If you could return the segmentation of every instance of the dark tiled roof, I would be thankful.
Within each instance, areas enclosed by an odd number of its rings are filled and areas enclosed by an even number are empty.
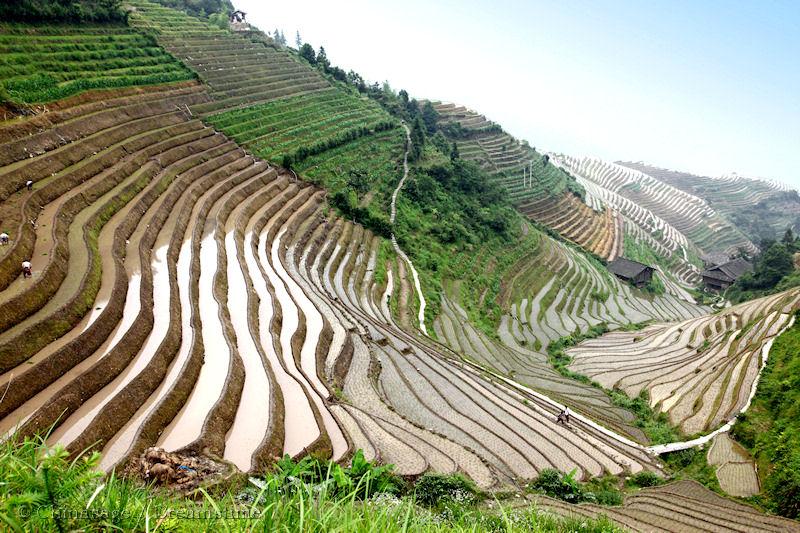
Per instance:
[[[730,256],[723,252],[715,252],[702,255],[701,258],[704,264],[710,268],[714,268],[714,266],[722,264],[730,260]]]
[[[720,271],[713,269],[709,269],[701,273],[702,277],[705,278],[732,283],[734,281],[736,281]]]
[[[650,266],[621,257],[619,257],[608,264],[608,270],[619,276],[629,279],[633,279],[647,269],[653,269]]]
[[[712,267],[702,272],[702,276],[718,280],[732,282],[739,278],[743,274],[752,270],[753,268],[752,264],[742,258],[738,258],[723,264]]]

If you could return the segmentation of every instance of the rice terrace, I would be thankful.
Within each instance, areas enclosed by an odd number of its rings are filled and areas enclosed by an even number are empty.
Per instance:
[[[683,170],[538,148],[478,111],[431,94],[410,94],[335,65],[324,49],[252,23],[255,3],[220,0],[9,0],[0,11],[0,531],[590,531],[800,531],[800,323],[800,237],[800,197],[794,187],[775,180]],[[393,65],[384,61],[382,76],[392,81]],[[202,512],[202,521],[180,518]]]

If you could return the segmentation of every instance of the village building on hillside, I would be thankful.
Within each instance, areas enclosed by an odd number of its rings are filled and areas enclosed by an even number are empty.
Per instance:
[[[713,253],[708,253],[701,256],[702,263],[704,268],[709,269],[713,268],[718,265],[724,264],[730,260],[730,256],[723,252],[717,252]]]
[[[637,287],[641,287],[648,284],[651,280],[655,269],[648,265],[627,259],[622,257],[617,258],[608,264],[608,270],[624,281],[631,283]]]
[[[236,10],[229,14],[229,23],[231,31],[246,31],[250,30],[250,26],[246,20],[246,13],[240,10]]]
[[[752,271],[753,265],[745,259],[739,258],[723,264],[710,267],[701,273],[705,288],[715,291],[723,291],[735,282],[744,273]]]

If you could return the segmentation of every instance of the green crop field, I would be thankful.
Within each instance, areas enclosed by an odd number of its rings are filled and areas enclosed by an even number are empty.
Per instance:
[[[114,25],[80,26],[61,25],[37,26],[15,24],[0,26],[0,95],[17,103],[43,103],[70,96],[86,90],[160,84],[193,79],[193,73],[161,48],[152,37],[141,34],[127,27]]]
[[[351,185],[359,196],[359,200],[369,204],[373,201],[388,213],[388,200],[401,172],[402,158],[404,147],[404,133],[399,127],[354,140],[346,145],[329,150],[321,154],[307,158],[297,168],[305,176],[320,184],[325,183],[330,190],[337,190]]]
[[[213,115],[208,119],[216,128],[265,159],[280,162],[287,156],[298,162],[308,157],[342,145],[375,131],[393,128],[395,123],[376,103],[343,91],[332,90],[280,99],[263,104]]]

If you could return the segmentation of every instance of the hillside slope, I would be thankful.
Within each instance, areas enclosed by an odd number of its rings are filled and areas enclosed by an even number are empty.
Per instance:
[[[586,375],[608,388],[619,388],[633,398],[646,391],[651,405],[668,414],[672,422],[688,434],[712,430],[736,415],[749,400],[752,389],[772,341],[788,325],[791,315],[800,307],[800,291],[795,289],[728,308],[719,313],[677,323],[652,325],[639,332],[612,333],[597,339],[587,341],[567,352],[573,359],[569,367],[574,371]]]
[[[0,122],[0,216],[12,240],[0,253],[0,434],[26,436],[52,430],[47,442],[103,452],[102,469],[119,469],[149,446],[226,461],[243,472],[262,472],[284,454],[299,457],[312,454],[346,463],[359,448],[368,459],[395,464],[399,474],[413,478],[426,472],[463,473],[485,489],[519,488],[546,468],[574,471],[578,478],[665,470],[649,449],[636,417],[597,387],[565,378],[551,366],[544,352],[550,343],[602,324],[612,329],[648,321],[720,322],[667,277],[662,295],[645,294],[615,279],[589,251],[618,250],[622,231],[616,214],[576,204],[561,209],[552,228],[587,228],[604,220],[580,248],[542,231],[511,210],[477,167],[427,143],[399,193],[397,222],[390,219],[388,205],[410,151],[400,120],[383,107],[321,74],[288,50],[264,41],[258,33],[234,34],[182,13],[142,0],[135,0],[131,23],[185,62],[182,67],[158,49],[155,56],[184,77],[167,84],[126,78],[133,87],[84,91]],[[550,179],[564,202],[581,202],[569,176],[543,160],[530,185]],[[440,296],[429,304],[428,336],[414,322],[423,290]],[[396,231],[418,269],[423,289],[415,288],[412,263],[395,252],[386,236]],[[450,211],[454,197],[481,222],[482,235]],[[78,71],[95,72],[92,54],[67,61]],[[92,42],[99,29],[74,27],[69,35]],[[575,411],[569,426],[553,421],[566,404]],[[432,227],[454,229],[434,244],[426,243]],[[18,268],[25,258],[33,263],[32,278],[23,277]],[[576,243],[584,231],[561,234]],[[0,62],[18,52],[0,49]],[[62,63],[56,50],[49,62]]]
[[[103,468],[110,468],[151,444],[221,457],[246,470],[265,468],[277,455],[315,452],[340,460],[359,447],[371,457],[397,464],[401,474],[464,471],[483,486],[506,484],[550,466],[592,474],[658,468],[647,453],[587,423],[568,430],[550,423],[560,405],[511,382],[500,382],[432,342],[397,328],[387,302],[395,287],[395,258],[383,256],[377,267],[380,240],[367,231],[330,213],[323,204],[324,192],[267,163],[253,158],[229,139],[192,117],[230,98],[192,85],[159,87],[132,99],[100,93],[52,106],[46,112],[4,125],[5,208],[21,221],[0,263],[6,278],[2,318],[2,429],[5,434],[21,423],[23,435],[54,426],[50,440],[78,450],[90,446],[104,451]],[[45,169],[53,175],[27,191],[19,178]],[[20,258],[33,257],[33,279],[17,277]],[[130,119],[135,111],[143,116],[139,130]],[[41,146],[32,154],[15,147]]]
[[[752,254],[758,249],[738,229],[719,214],[704,200],[637,170],[591,158],[577,158],[566,156],[556,156],[558,162],[574,174],[591,183],[592,189],[602,201],[623,210],[631,224],[638,226],[672,254],[676,253],[683,263],[690,263],[690,257],[697,257],[714,262],[723,262],[742,248]]]
[[[175,58],[159,47],[152,36],[143,34],[121,25],[52,25],[0,24],[0,105],[4,96],[10,100],[6,105],[40,104],[67,97],[87,90],[159,84],[192,79],[195,75]]]
[[[645,173],[670,185],[704,199],[710,206],[728,219],[734,226],[747,235],[750,240],[757,243],[764,239],[778,239],[788,227],[798,227],[800,216],[800,198],[796,192],[777,182],[746,178],[735,174],[719,177],[709,177],[665,169],[641,163],[621,162],[619,164]]]
[[[525,142],[521,142],[503,131],[501,127],[474,111],[453,104],[435,103],[435,108],[443,125],[443,130],[450,140],[456,143],[461,156],[477,163],[506,190],[513,204],[529,219],[539,223],[603,259],[612,260],[622,254],[623,241],[622,232],[622,220],[615,210],[606,210],[595,204],[587,205],[583,200],[585,192],[573,177],[549,163],[549,157],[539,153]]]

